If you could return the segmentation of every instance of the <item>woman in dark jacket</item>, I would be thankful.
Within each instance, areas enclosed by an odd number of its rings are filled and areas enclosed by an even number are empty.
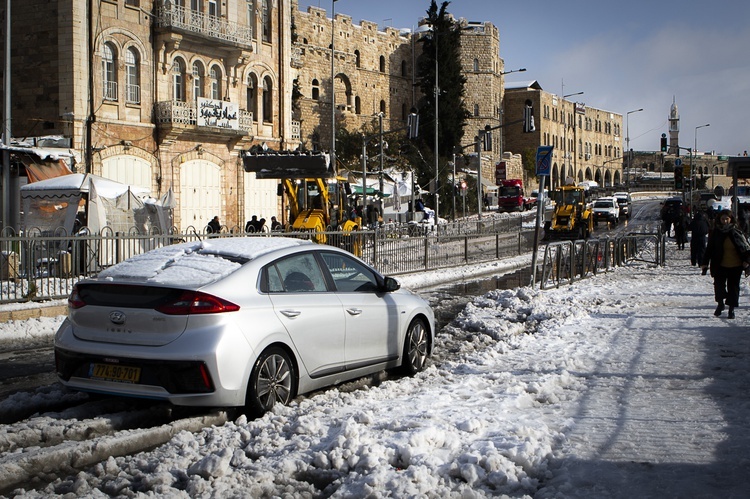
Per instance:
[[[693,219],[690,223],[689,228],[691,232],[690,249],[691,254],[690,259],[693,266],[697,265],[702,267],[705,256],[707,243],[707,237],[710,230],[708,222],[702,211],[697,211]]]
[[[709,235],[706,258],[702,265],[703,269],[709,268],[714,281],[714,289],[715,299],[718,304],[714,313],[717,317],[721,315],[725,305],[729,307],[728,316],[729,320],[735,318],[734,308],[738,306],[740,283],[743,270],[750,268],[750,244],[737,225],[736,220],[731,211],[723,209],[718,215],[714,226]]]

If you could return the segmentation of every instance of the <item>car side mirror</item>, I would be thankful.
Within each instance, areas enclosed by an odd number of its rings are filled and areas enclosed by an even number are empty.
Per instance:
[[[385,277],[384,280],[384,290],[387,292],[392,292],[397,290],[401,288],[399,283],[395,278],[391,277]]]

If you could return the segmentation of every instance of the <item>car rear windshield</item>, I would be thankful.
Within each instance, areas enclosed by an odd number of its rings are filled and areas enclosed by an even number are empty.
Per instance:
[[[136,308],[155,308],[162,304],[174,300],[180,296],[183,290],[163,287],[132,285],[97,283],[77,284],[79,297],[88,305]]]

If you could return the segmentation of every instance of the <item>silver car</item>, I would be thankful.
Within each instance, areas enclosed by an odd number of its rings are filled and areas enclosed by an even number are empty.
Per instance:
[[[421,370],[432,353],[435,329],[433,312],[424,298],[401,288],[395,279],[383,276],[345,250],[296,239],[279,237],[241,237],[214,239],[160,248],[132,258],[102,271],[96,278],[79,281],[69,297],[69,314],[55,336],[56,371],[63,385],[79,391],[165,400],[179,406],[243,407],[252,416],[262,415],[277,403],[284,404],[303,393],[387,369],[397,368],[411,375]]]

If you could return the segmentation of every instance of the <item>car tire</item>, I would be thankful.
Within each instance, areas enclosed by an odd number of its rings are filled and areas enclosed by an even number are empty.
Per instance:
[[[415,319],[410,323],[405,336],[401,369],[405,375],[413,375],[421,371],[425,368],[427,360],[429,356],[429,335],[423,319]]]
[[[296,396],[297,382],[297,376],[295,367],[286,351],[277,347],[272,347],[263,351],[254,364],[249,381],[245,403],[245,408],[250,417],[259,417],[273,408],[276,403],[286,405]]]

